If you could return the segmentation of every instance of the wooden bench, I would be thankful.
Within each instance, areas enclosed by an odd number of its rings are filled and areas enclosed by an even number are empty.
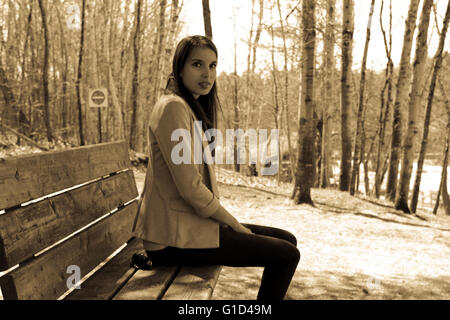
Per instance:
[[[138,192],[129,157],[127,144],[123,141],[76,148],[62,151],[48,152],[16,157],[0,158],[0,285],[4,300],[53,299],[120,299],[124,300],[147,299],[210,299],[222,266],[194,267],[156,267],[151,270],[137,270],[129,266],[134,252],[144,252],[141,242],[131,236],[131,229],[137,209]]]

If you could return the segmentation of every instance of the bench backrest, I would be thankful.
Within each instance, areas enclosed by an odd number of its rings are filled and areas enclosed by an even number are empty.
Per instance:
[[[0,210],[4,209],[4,213],[0,213],[0,272],[5,273],[0,278],[0,284],[4,299],[56,299],[67,291],[77,275],[83,278],[131,238],[131,229],[137,208],[137,190],[133,172],[130,168],[130,163],[127,144],[122,141],[82,147],[61,151],[50,152],[0,159]]]

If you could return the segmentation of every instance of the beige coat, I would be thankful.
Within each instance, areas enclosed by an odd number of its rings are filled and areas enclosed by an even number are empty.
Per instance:
[[[201,164],[194,164],[194,138],[195,132],[194,123],[197,119],[191,109],[182,98],[175,95],[164,95],[156,103],[150,117],[149,131],[150,155],[144,187],[139,203],[139,207],[132,230],[135,236],[143,240],[165,245],[183,248],[215,248],[219,246],[219,223],[209,217],[220,207],[217,185],[212,164],[208,165],[203,160]],[[172,131],[182,128],[190,132],[191,140],[190,148],[191,152],[191,164],[175,164],[171,159],[172,149],[182,141],[171,141]],[[208,145],[202,140],[202,151]]]

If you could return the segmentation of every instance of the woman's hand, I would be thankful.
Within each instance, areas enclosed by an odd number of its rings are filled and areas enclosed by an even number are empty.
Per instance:
[[[234,218],[221,204],[218,209],[211,217],[212,218],[219,222],[223,223],[227,225],[234,230],[234,231],[248,234],[252,234],[253,232],[249,229],[244,226],[235,218]]]
[[[252,234],[253,232],[248,228],[241,224],[242,223],[237,222],[235,225],[231,226],[230,226],[234,231],[247,234]]]

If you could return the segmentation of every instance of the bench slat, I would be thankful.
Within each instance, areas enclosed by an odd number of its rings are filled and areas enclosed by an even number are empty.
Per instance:
[[[222,266],[207,266],[203,267],[182,267],[179,273],[165,294],[162,300],[207,300],[211,298],[213,291],[218,279]]]
[[[130,167],[127,145],[125,141],[79,147],[67,150],[41,153],[23,156],[0,159],[0,209],[10,208],[22,203],[98,178]]]
[[[92,222],[125,203],[137,197],[138,193],[132,171],[129,170],[107,178],[64,193],[5,213],[0,216],[0,270],[5,270],[21,262],[42,250]]]
[[[136,269],[130,267],[131,256],[142,248],[142,242],[134,238],[122,250],[102,267],[81,284],[81,289],[73,291],[65,297],[65,300],[110,300],[118,291],[135,273]]]
[[[138,270],[134,275],[112,300],[159,300],[173,280],[177,273],[178,267],[174,266],[169,267],[156,267],[151,270]]]
[[[137,201],[133,201],[131,204],[89,227],[78,234],[23,265],[0,278],[0,284],[5,299],[31,300],[36,299],[56,299],[68,290],[67,281],[73,275],[66,272],[69,265],[77,265],[80,269],[80,278],[82,278],[122,245],[131,238],[131,228],[137,209]]]

